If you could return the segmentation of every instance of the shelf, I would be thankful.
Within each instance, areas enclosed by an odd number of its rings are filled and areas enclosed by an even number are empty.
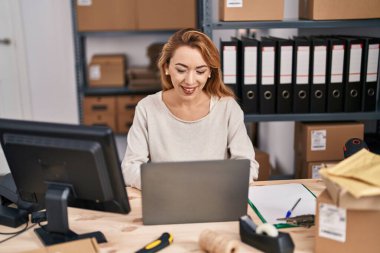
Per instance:
[[[213,29],[265,29],[274,28],[272,29],[283,28],[344,28],[367,27],[380,27],[380,19],[369,19],[365,20],[326,20],[322,21],[306,20],[293,20],[271,21],[262,21],[240,22],[231,21],[227,22],[217,22],[209,24],[210,28]]]
[[[295,114],[245,114],[244,118],[245,122],[252,122],[273,121],[336,121],[359,120],[380,120],[380,112],[362,112],[348,113],[317,113]]]
[[[113,88],[109,87],[111,88],[83,88],[82,91],[85,96],[99,96],[120,95],[146,95],[155,93],[159,91],[161,89],[151,89],[131,90],[127,88],[129,87],[119,87]]]
[[[170,35],[176,31],[177,30],[144,30],[138,31],[140,30],[121,30],[119,31],[89,31],[77,32],[78,35],[82,37],[97,37],[112,36],[116,36],[135,35],[150,35],[154,33],[155,34],[166,34]]]

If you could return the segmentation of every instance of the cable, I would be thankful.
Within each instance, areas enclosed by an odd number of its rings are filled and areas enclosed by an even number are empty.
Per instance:
[[[28,226],[29,224],[29,222],[27,222],[25,227],[21,230],[17,232],[11,233],[0,233],[0,234],[5,235],[13,234],[13,235],[7,238],[0,241],[0,244],[13,238],[30,229],[34,227],[35,226],[37,225],[35,224],[34,224],[30,226]]]

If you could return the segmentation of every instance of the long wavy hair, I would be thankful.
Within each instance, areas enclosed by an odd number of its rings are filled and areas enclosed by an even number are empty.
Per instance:
[[[165,68],[168,67],[171,59],[177,49],[182,46],[187,46],[199,50],[204,60],[211,70],[211,76],[208,80],[203,90],[210,96],[224,97],[229,96],[236,98],[231,89],[225,85],[222,79],[220,56],[216,47],[210,38],[202,32],[191,28],[186,29],[182,29],[173,34],[163,48],[158,62],[158,66],[161,75],[162,89],[165,91],[173,88],[170,76],[165,74]]]

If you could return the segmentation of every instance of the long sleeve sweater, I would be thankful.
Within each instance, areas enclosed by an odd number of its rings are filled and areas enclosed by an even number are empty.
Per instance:
[[[219,98],[215,97],[211,97],[210,111],[207,115],[200,119],[195,121],[186,121],[178,118],[171,113],[165,104],[162,99],[162,92],[160,91],[141,100],[136,106],[134,120],[127,137],[127,149],[122,164],[122,169],[124,178],[127,185],[141,189],[140,168],[140,164],[150,162],[177,161],[211,160],[232,159],[250,159],[250,180],[257,179],[259,165],[255,159],[255,155],[252,143],[247,134],[244,122],[244,116],[242,110],[234,99],[230,97]]]

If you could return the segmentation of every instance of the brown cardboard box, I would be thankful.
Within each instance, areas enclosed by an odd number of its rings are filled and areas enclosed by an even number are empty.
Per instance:
[[[330,196],[334,204],[337,206],[353,210],[376,210],[380,211],[380,196],[374,196],[368,197],[356,198],[346,190],[342,189],[339,185],[328,178],[322,177],[327,189]]]
[[[113,96],[85,96],[83,102],[84,110],[84,114],[98,114],[111,115],[115,115],[116,111],[116,98]]]
[[[326,189],[318,196],[317,201],[316,220],[315,253],[322,253],[330,252],[339,253],[356,253],[360,252],[373,253],[379,253],[379,235],[378,230],[380,226],[380,211],[370,211],[343,209],[337,210],[332,199]],[[343,239],[345,233],[345,241]],[[342,241],[338,241],[339,237]]]
[[[77,18],[77,27],[78,31],[102,31],[106,30],[110,31],[115,30],[135,30],[137,26],[136,23],[136,0],[94,0],[88,1],[78,0],[74,2],[76,2]]]
[[[95,253],[99,252],[99,250],[97,242],[95,238],[88,238],[90,239],[85,239],[77,240],[69,242],[62,243],[35,250],[28,251],[23,253],[70,253],[74,252],[91,253]]]
[[[325,20],[348,19],[363,19],[380,18],[380,0],[360,0],[362,1],[354,0],[299,0],[299,17],[303,19]]]
[[[331,161],[344,160],[343,148],[344,144],[351,138],[358,138],[363,139],[364,133],[364,124],[356,122],[334,122],[330,123],[300,123],[300,125],[295,128],[297,132],[295,134],[295,154],[301,156],[308,162],[317,161]]]
[[[137,26],[139,30],[148,30],[169,29],[192,28],[197,28],[197,23],[196,0],[162,0],[158,1],[146,0],[137,0]]]
[[[306,178],[317,179],[321,178],[320,173],[319,175],[319,170],[323,168],[328,168],[333,166],[340,162],[338,161],[321,161],[317,162],[306,162],[306,167],[305,165],[306,171]]]
[[[269,20],[282,20],[284,11],[284,0],[256,0],[242,1],[242,5],[226,5],[231,1],[225,0],[219,0],[219,16],[220,20],[227,21],[246,21]]]
[[[258,181],[264,181],[269,180],[269,178],[271,174],[271,170],[270,159],[269,154],[256,148],[255,149],[255,158],[258,163],[260,164],[259,171]]]
[[[125,77],[126,60],[124,55],[95,55],[92,59],[89,66],[88,74],[89,86],[94,87],[122,87],[126,84]]]
[[[129,129],[133,122],[133,119],[136,105],[141,99],[145,97],[144,95],[128,95],[124,96],[118,96],[116,100],[117,104],[117,132],[120,133],[126,133],[130,130]]]

